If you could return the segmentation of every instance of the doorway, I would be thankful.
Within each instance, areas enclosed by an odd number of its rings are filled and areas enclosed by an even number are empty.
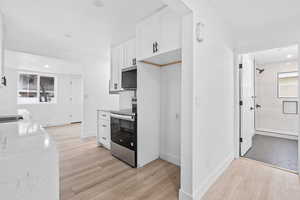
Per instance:
[[[298,132],[299,118],[298,109],[299,95],[298,45],[290,46],[239,55],[239,74],[240,124],[240,141],[239,146],[240,156],[269,164],[276,167],[285,169],[296,172],[298,171]]]

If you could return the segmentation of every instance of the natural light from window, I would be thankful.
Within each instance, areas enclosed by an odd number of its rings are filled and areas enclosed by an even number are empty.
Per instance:
[[[57,99],[57,80],[56,76],[33,73],[21,72],[19,73],[18,86],[18,104],[29,104],[50,103],[56,103]]]

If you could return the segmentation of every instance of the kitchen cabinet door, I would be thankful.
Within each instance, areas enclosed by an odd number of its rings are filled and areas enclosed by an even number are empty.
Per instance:
[[[103,145],[105,148],[110,149],[110,140],[111,142],[110,135],[110,121],[106,120],[100,120],[99,125],[99,134],[98,139],[99,143]]]
[[[124,58],[124,63],[123,68],[131,67],[136,65],[136,40],[134,39],[132,39],[128,41],[123,44]]]
[[[173,11],[168,6],[138,24],[136,33],[137,39],[137,55],[138,61],[149,61],[147,62],[163,65],[166,61],[171,62],[179,61],[181,59],[178,50],[180,51],[181,45],[181,16]],[[152,58],[159,58],[160,59],[155,59],[154,63]]]
[[[2,83],[2,78],[4,75],[4,41],[3,43],[4,39],[4,26],[3,17],[1,13],[0,14],[0,88]]]
[[[158,53],[155,49],[155,44],[158,43],[160,30],[159,16],[156,14],[152,16],[151,16],[138,24],[136,29],[137,55],[137,59],[140,61],[146,58],[152,57],[153,56]]]
[[[121,89],[121,68],[123,65],[123,49],[122,45],[118,45],[120,46],[113,47],[111,51],[111,74],[110,91],[116,91]]]
[[[160,38],[158,48],[160,53],[172,51],[181,48],[181,26],[181,16],[176,13],[169,8],[166,8],[159,13],[160,29]]]

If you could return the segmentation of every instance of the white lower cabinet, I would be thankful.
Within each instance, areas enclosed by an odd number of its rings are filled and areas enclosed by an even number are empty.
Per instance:
[[[111,139],[110,134],[111,136],[110,123],[110,112],[98,111],[98,125],[97,123],[98,128],[97,135],[97,139],[98,145],[100,145],[108,149],[110,149],[110,145]],[[103,117],[104,116],[106,117]]]

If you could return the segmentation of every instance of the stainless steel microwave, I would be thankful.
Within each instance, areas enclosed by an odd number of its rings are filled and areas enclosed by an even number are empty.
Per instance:
[[[134,67],[130,67],[128,68],[122,69],[122,88],[125,90],[135,90],[137,87],[137,68],[135,65]]]

